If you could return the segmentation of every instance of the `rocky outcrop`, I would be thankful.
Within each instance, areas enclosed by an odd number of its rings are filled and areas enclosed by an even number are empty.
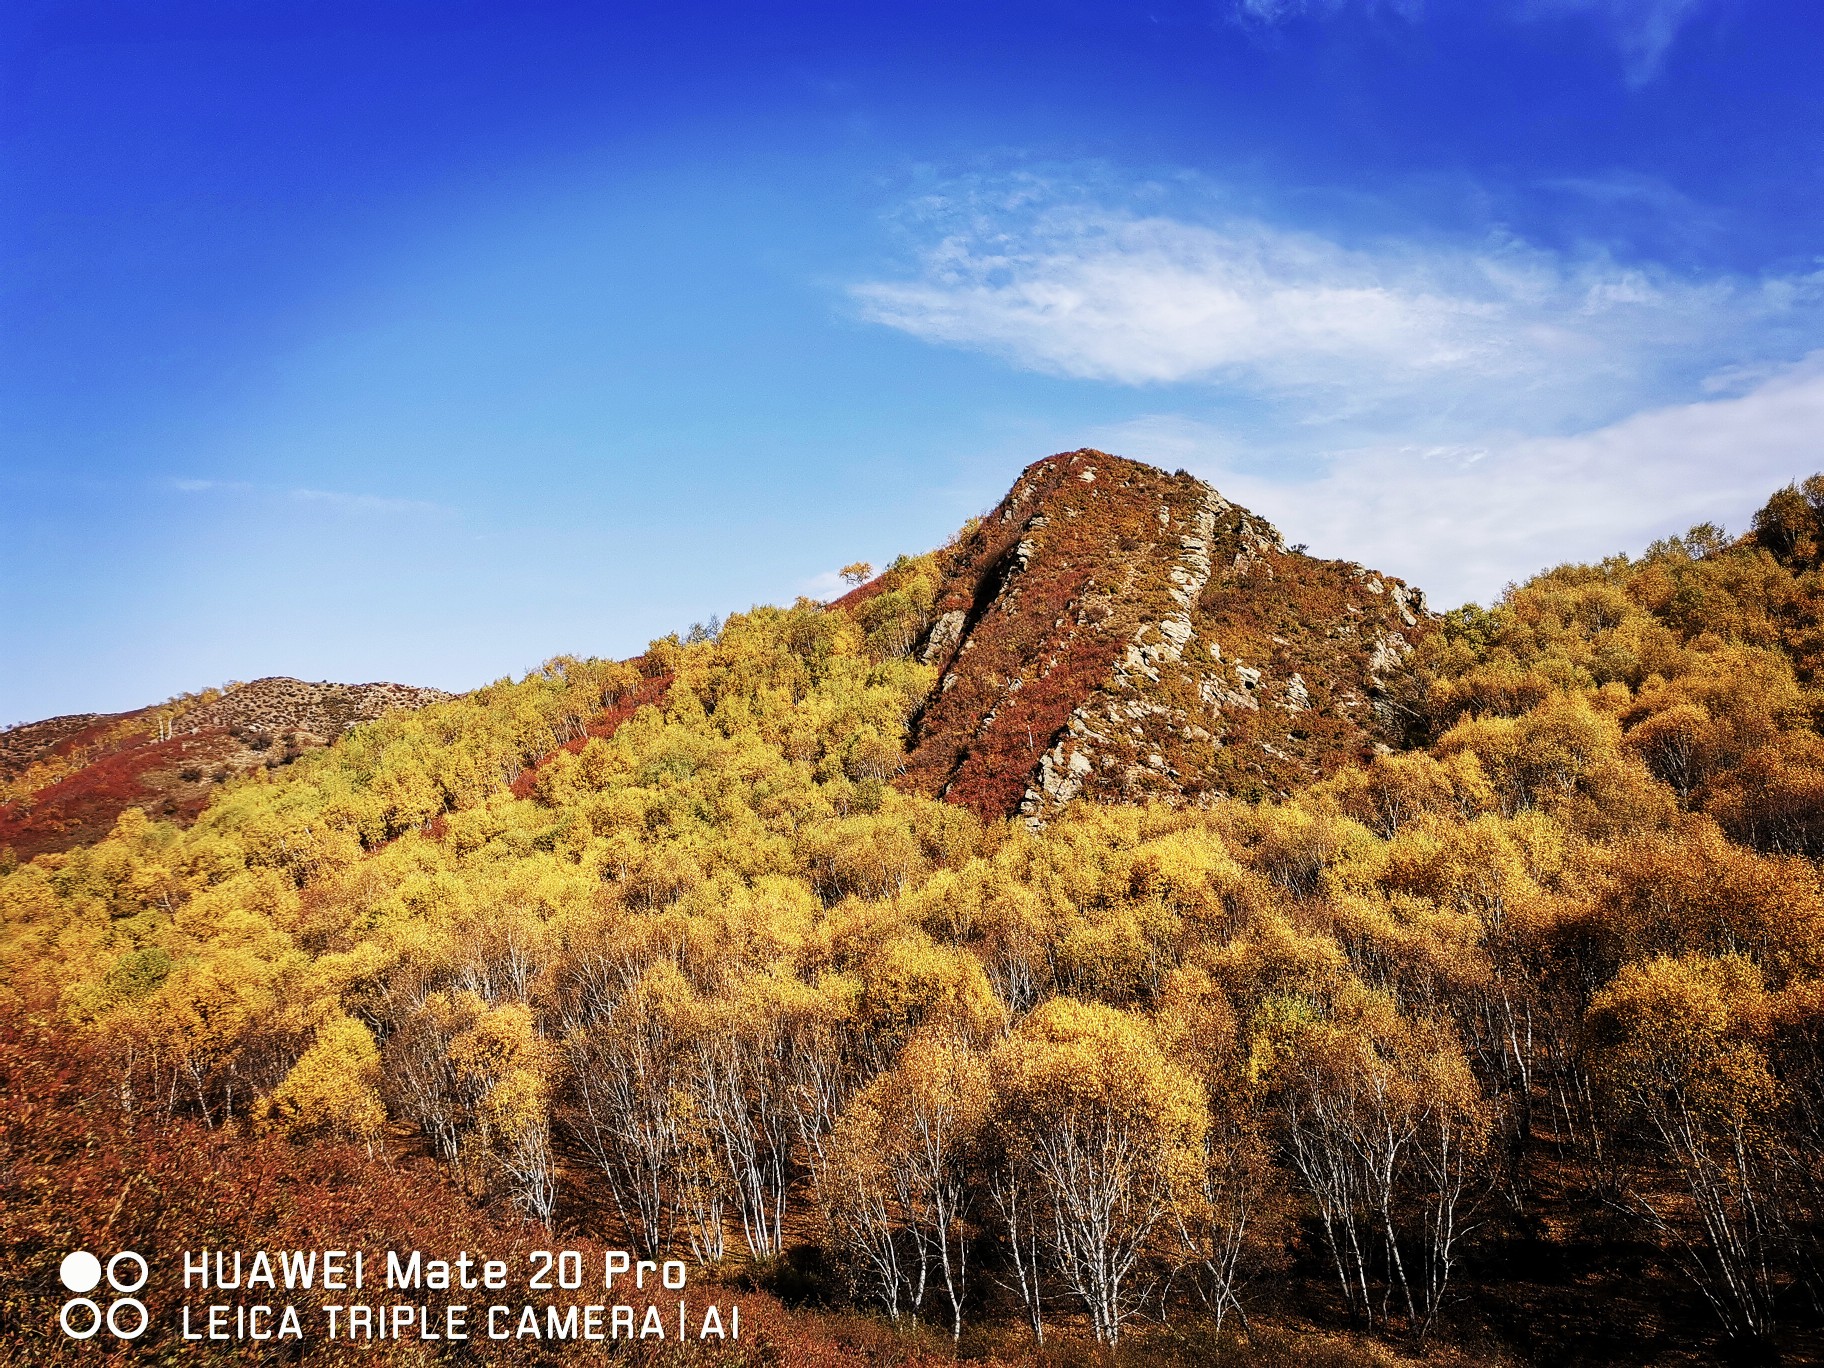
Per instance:
[[[269,677],[236,686],[216,700],[185,712],[177,726],[184,731],[200,731],[212,727],[239,727],[259,733],[301,732],[329,742],[359,722],[371,720],[395,709],[417,709],[455,696],[440,689],[389,683],[345,684],[303,681],[285,677]]]
[[[1422,593],[1389,576],[1288,549],[1276,528],[1199,481],[1089,449],[1051,457],[1028,468],[999,506],[952,549],[921,659],[940,668],[938,684],[915,723],[903,783],[994,817],[1017,814],[1039,823],[1078,795],[1113,801],[1200,802],[1280,793],[1372,752],[1383,736],[1382,686],[1429,624]]]

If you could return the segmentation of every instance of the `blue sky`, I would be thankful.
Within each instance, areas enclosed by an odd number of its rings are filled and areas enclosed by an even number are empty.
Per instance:
[[[835,566],[933,546],[1042,454],[1088,444],[1191,470],[1279,521],[1290,539],[1410,577],[1448,607],[1561,559],[1594,557],[1712,517],[1737,528],[1771,488],[1824,466],[1824,9],[1807,0],[1202,0],[1198,3],[777,5],[15,0],[0,21],[0,721],[131,706],[222,680],[272,674],[469,687],[564,651],[624,655],[696,618],[833,589]]]

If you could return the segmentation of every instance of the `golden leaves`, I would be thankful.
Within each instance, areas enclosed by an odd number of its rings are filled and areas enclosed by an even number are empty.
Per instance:
[[[380,1054],[366,1025],[340,1014],[318,1028],[315,1039],[261,1108],[265,1116],[299,1137],[322,1131],[372,1143],[383,1133],[387,1114],[378,1092],[381,1073]]]

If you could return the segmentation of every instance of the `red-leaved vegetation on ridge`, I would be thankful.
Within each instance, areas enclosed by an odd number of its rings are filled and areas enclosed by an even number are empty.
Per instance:
[[[1274,528],[1193,478],[1087,450],[1050,457],[1028,468],[1002,503],[938,559],[942,575],[924,655],[943,675],[915,724],[904,782],[993,819],[1019,812],[1038,818],[1079,794],[1117,800],[1193,801],[1280,794],[1365,758],[1390,736],[1380,686],[1429,627],[1421,596],[1391,577],[1287,549]]]

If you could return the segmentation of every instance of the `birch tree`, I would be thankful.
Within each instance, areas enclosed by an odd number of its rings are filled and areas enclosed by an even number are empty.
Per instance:
[[[1146,1021],[1108,1007],[1059,998],[1040,1006],[995,1050],[990,1064],[1003,1142],[1034,1180],[1046,1209],[1045,1254],[1058,1279],[1084,1304],[1097,1340],[1113,1344],[1146,1289],[1141,1263],[1156,1232],[1196,1183],[1208,1118],[1204,1090],[1190,1074],[1166,1059]]]

